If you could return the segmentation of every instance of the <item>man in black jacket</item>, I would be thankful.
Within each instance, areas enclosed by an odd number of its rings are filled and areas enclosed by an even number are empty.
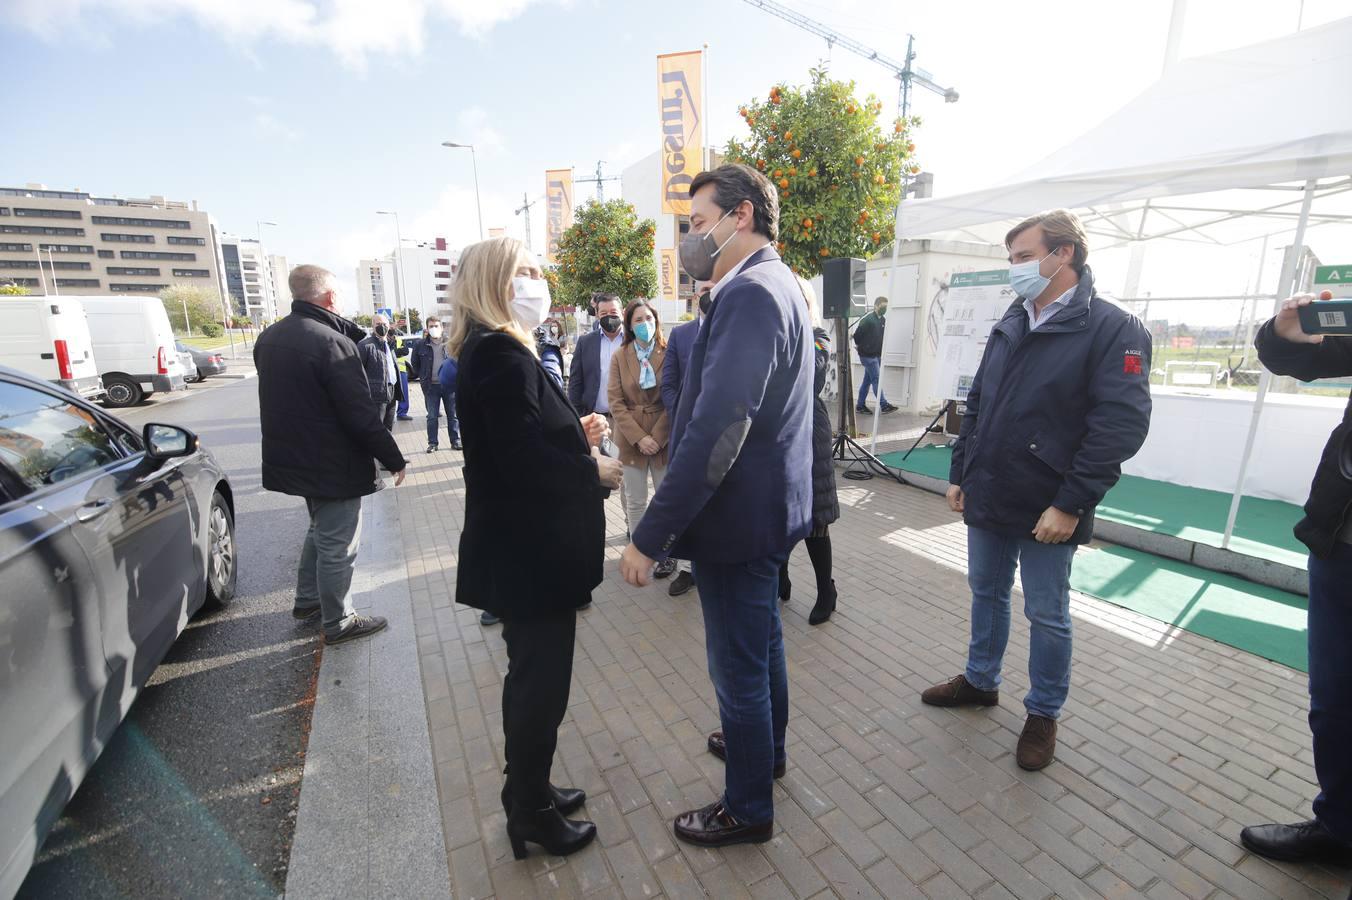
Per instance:
[[[385,314],[374,315],[371,335],[359,338],[358,350],[368,383],[370,400],[374,403],[387,430],[392,430],[395,419],[397,405],[403,396],[395,348],[391,344],[390,326]]]
[[[1054,758],[1058,717],[1070,687],[1072,640],[1069,602],[1071,564],[1076,547],[1092,537],[1095,508],[1120,476],[1121,464],[1140,450],[1149,428],[1151,337],[1140,320],[1097,295],[1087,261],[1087,237],[1078,219],[1063,209],[1028,218],[1009,232],[1010,283],[1018,297],[992,331],[966,401],[966,412],[952,456],[948,500],[968,525],[969,584],[972,592],[971,635],[965,672],[922,693],[923,702],[935,706],[997,705],[1003,655],[1009,636],[1012,583],[1019,565],[1030,634],[1030,690],[1024,701],[1028,716],[1017,746],[1016,762],[1027,771],[1045,768]]]
[[[1308,643],[1310,712],[1314,765],[1320,791],[1313,803],[1314,819],[1294,824],[1269,824],[1244,828],[1240,837],[1246,849],[1277,860],[1352,863],[1352,652],[1352,518],[1347,514],[1352,505],[1352,396],[1341,423],[1332,431],[1317,467],[1303,518],[1295,527],[1295,535],[1309,547]],[[1274,374],[1293,376],[1300,380],[1352,376],[1352,337],[1309,335],[1302,330],[1297,310],[1314,299],[1309,294],[1286,299],[1277,315],[1262,327],[1255,341],[1261,362]]]
[[[898,408],[886,401],[881,386],[881,356],[885,331],[885,317],[887,309],[887,297],[876,298],[873,311],[862,318],[855,329],[854,341],[864,373],[860,386],[856,408],[858,412],[871,413],[872,409],[866,405],[870,385],[878,398],[883,413],[892,413]]]
[[[304,621],[320,616],[326,645],[371,634],[385,627],[386,619],[355,614],[350,589],[360,537],[362,497],[378,490],[373,457],[394,473],[396,486],[403,481],[406,463],[397,445],[377,413],[356,347],[363,330],[338,314],[334,276],[320,267],[302,264],[290,273],[291,314],[260,334],[253,351],[258,374],[262,441],[262,482],[265,489],[305,498],[311,522],[300,555],[293,617]]]

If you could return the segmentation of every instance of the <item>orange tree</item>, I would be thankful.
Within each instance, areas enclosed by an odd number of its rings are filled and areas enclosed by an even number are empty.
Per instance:
[[[585,308],[592,293],[598,291],[615,293],[625,302],[638,297],[653,297],[657,288],[657,276],[653,253],[655,226],[653,219],[637,220],[633,205],[619,198],[599,203],[592,200],[576,213],[574,224],[564,232],[559,245],[555,305]]]
[[[910,131],[920,123],[918,117],[894,120],[885,129],[879,122],[883,104],[870,94],[863,102],[855,97],[855,83],[831,80],[824,69],[814,67],[807,87],[773,86],[765,101],[754,100],[738,109],[751,132],[747,139],[728,141],[727,160],[752,165],[770,177],[780,192],[780,220],[779,253],[795,271],[808,277],[819,271],[821,261],[829,257],[869,257],[892,238],[896,206],[900,195],[902,175],[918,173]]]

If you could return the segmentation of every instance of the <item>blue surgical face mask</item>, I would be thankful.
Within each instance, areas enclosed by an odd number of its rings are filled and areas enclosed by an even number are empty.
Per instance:
[[[1009,284],[1018,297],[1030,300],[1034,300],[1046,290],[1051,280],[1064,266],[1064,262],[1050,277],[1041,275],[1040,266],[1043,261],[1054,254],[1054,249],[1041,259],[1029,261],[1012,265],[1009,270]]]
[[[633,329],[634,333],[638,340],[645,344],[649,343],[653,338],[655,331],[654,325],[650,320],[633,325]]]

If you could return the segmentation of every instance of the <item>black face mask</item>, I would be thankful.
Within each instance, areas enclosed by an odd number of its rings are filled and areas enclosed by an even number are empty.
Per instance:
[[[698,306],[702,315],[707,315],[711,306],[711,299],[709,290],[699,293],[698,302]]]
[[[388,333],[388,327],[384,325],[376,325],[373,330],[375,335],[378,337],[386,337]]]
[[[608,333],[614,333],[620,328],[621,320],[619,316],[615,315],[605,315],[600,318],[600,323],[603,330]]]

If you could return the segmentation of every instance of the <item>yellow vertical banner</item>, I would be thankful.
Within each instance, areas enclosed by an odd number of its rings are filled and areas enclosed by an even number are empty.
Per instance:
[[[689,185],[702,168],[704,129],[702,119],[702,50],[658,55],[658,78],[659,110],[662,130],[661,175],[661,209],[664,214],[688,215],[690,211]]]
[[[678,300],[679,288],[679,279],[678,256],[677,250],[673,248],[664,248],[659,251],[660,255],[659,275],[660,299],[674,302]]]
[[[573,223],[573,172],[569,169],[546,170],[546,261],[551,264],[557,263],[560,242],[564,233]]]

